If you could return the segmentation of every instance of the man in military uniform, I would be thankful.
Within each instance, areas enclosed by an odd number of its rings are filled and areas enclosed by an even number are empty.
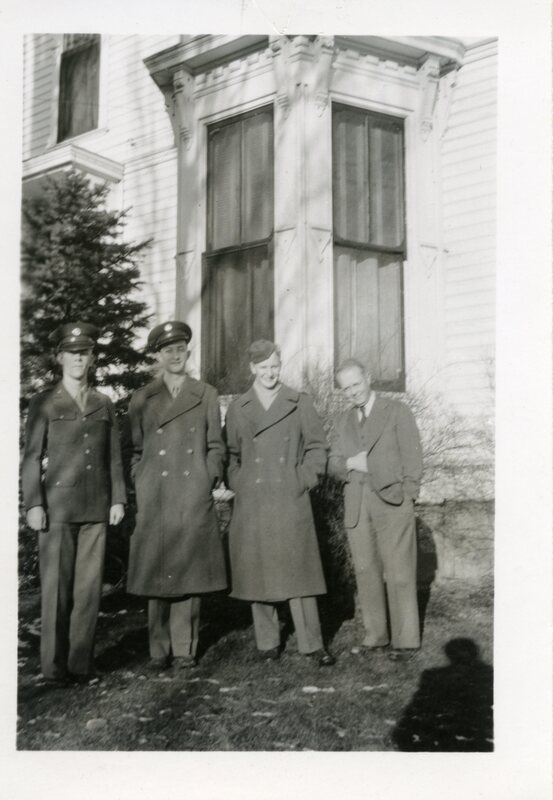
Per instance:
[[[205,593],[225,589],[227,585],[225,562],[212,493],[222,478],[225,449],[221,433],[220,414],[216,390],[211,386],[188,376],[185,370],[192,331],[184,321],[169,321],[155,327],[149,334],[148,346],[155,354],[160,370],[159,377],[133,395],[129,409],[133,446],[133,476],[136,488],[137,508],[136,526],[131,540],[127,591],[148,597],[149,646],[152,670],[163,670],[172,664],[177,669],[195,666],[200,617],[200,596]]]
[[[94,362],[93,350],[100,331],[95,326],[82,322],[63,324],[51,337],[57,348],[57,360],[62,370],[62,381],[55,386],[33,397],[30,403],[26,429],[26,443],[22,468],[22,484],[27,524],[39,534],[39,554],[41,585],[41,666],[44,679],[55,682],[72,678],[80,682],[88,680],[93,674],[93,643],[100,600],[107,524],[116,525],[122,521],[126,499],[117,422],[111,400],[88,385],[88,373]],[[43,462],[48,462],[43,475]]]

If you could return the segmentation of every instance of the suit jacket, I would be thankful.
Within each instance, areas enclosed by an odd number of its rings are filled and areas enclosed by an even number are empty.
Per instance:
[[[413,414],[407,406],[398,401],[377,396],[369,416],[363,423],[359,422],[357,409],[353,408],[342,414],[338,419],[331,437],[331,449],[328,467],[329,473],[345,484],[345,525],[348,529],[358,523],[363,485],[368,481],[370,487],[385,502],[393,506],[401,505],[405,497],[414,500],[418,495],[422,473],[422,452],[419,434]],[[367,450],[367,473],[347,469],[345,460],[363,450]]]
[[[133,473],[136,489],[137,511],[136,526],[131,538],[127,590],[134,594],[163,597],[172,597],[224,589],[227,584],[224,556],[211,489],[222,479],[225,449],[222,437],[219,405],[216,390],[206,383],[187,377],[177,397],[171,396],[162,378],[158,378],[133,394],[129,409],[133,446]]]
[[[26,427],[26,442],[22,467],[22,485],[25,507],[44,506],[50,522],[107,522],[111,505],[126,502],[118,426],[113,406],[108,397],[93,389],[89,389],[84,413],[60,382],[56,386],[33,397],[30,403]],[[44,460],[47,464],[43,471]]]

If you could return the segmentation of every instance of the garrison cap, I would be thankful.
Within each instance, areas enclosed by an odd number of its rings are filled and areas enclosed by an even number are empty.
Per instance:
[[[93,348],[100,334],[99,329],[94,325],[80,321],[61,325],[49,336],[50,340],[56,347],[58,351],[63,351],[74,352]]]
[[[277,345],[269,340],[260,339],[253,342],[248,349],[248,354],[249,362],[254,364],[267,360],[275,351],[280,358],[280,351]]]
[[[184,340],[187,344],[192,339],[192,330],[185,322],[179,321],[169,321],[158,325],[150,331],[147,342],[148,348],[155,351],[174,342]]]

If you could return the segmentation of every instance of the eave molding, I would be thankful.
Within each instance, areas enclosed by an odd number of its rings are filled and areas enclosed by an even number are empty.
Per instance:
[[[124,166],[118,162],[73,144],[67,144],[49,150],[40,155],[29,158],[23,162],[23,181],[30,181],[58,171],[73,168],[112,183],[118,183],[123,179]]]

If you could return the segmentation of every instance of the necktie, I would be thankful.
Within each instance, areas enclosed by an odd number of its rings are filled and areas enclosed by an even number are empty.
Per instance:
[[[80,410],[84,412],[86,404],[87,388],[85,387],[80,387],[75,398],[75,400],[80,409]]]
[[[172,396],[175,398],[179,394],[181,386],[179,385],[174,384],[172,388]]]

